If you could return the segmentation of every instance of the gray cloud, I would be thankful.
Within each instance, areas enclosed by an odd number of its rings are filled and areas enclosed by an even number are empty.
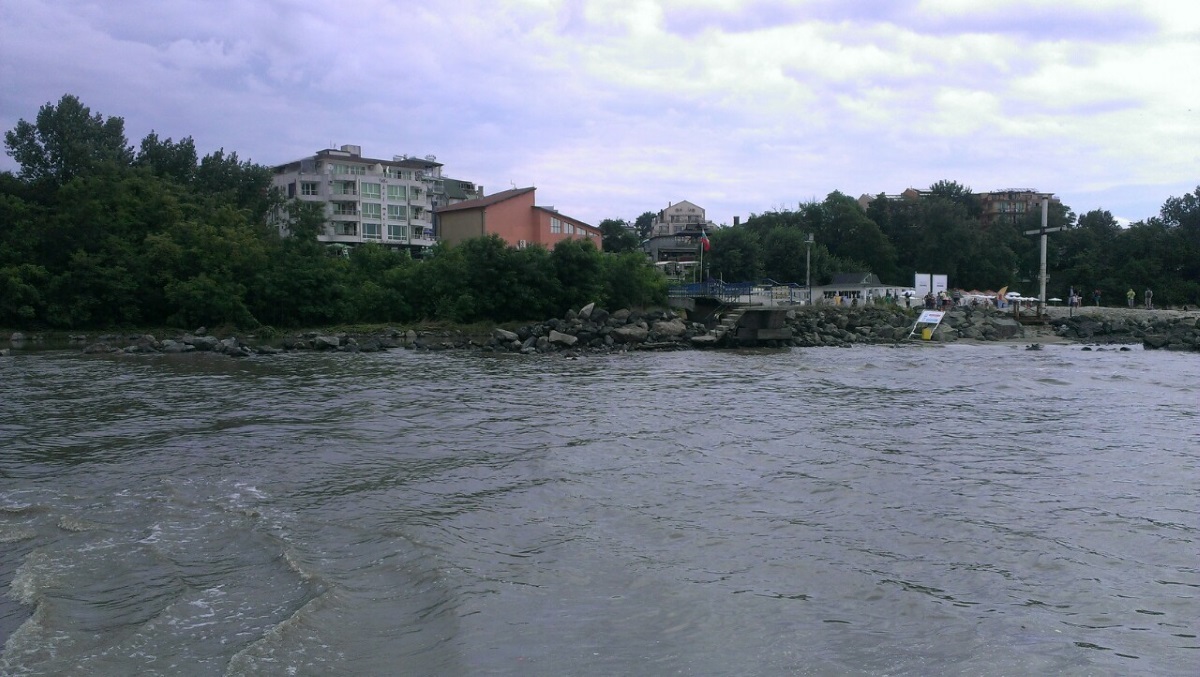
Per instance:
[[[890,2],[621,0],[602,4],[585,0],[466,0],[450,6],[379,1],[334,4],[298,0],[84,3],[61,0],[0,3],[6,38],[0,42],[0,123],[6,130],[65,93],[76,94],[97,113],[122,116],[134,143],[153,128],[162,136],[193,136],[202,153],[222,148],[261,163],[285,162],[331,144],[359,143],[369,155],[436,154],[450,175],[477,181],[492,190],[537,184],[539,200],[592,223],[609,217],[628,218],[684,198],[703,205],[718,222],[841,192],[894,192],[948,178],[982,190],[1021,184],[1056,192],[1078,212],[1103,207],[1126,219],[1146,218],[1194,176],[1199,96],[1171,81],[1182,65],[1199,61],[1196,12],[1164,18],[1134,2],[990,4],[983,9],[955,0]]]

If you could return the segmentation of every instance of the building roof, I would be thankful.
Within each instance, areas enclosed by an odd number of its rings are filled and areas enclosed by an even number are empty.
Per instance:
[[[437,208],[435,211],[439,213],[471,209],[478,209],[487,207],[527,193],[535,191],[534,187],[511,189],[480,198],[473,199]]]
[[[474,184],[470,182],[449,178],[445,178],[443,184],[444,191],[448,198],[455,199],[464,200],[468,198],[467,187],[474,191]]]
[[[851,273],[837,273],[832,276],[831,285],[855,285],[878,286],[884,286],[876,274],[867,272],[853,272]]]
[[[347,150],[330,148],[320,150],[310,156],[282,164],[272,166],[273,170],[277,172],[296,166],[307,160],[317,160],[340,161],[367,164],[377,164],[388,167],[398,167],[427,170],[443,166],[442,164],[430,159],[404,156],[397,156],[390,160],[364,157],[360,154]]]

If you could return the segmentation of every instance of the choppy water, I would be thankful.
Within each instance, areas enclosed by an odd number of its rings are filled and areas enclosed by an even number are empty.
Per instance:
[[[242,360],[188,356],[111,359],[67,352],[21,353],[0,361],[0,576],[0,675],[179,675],[931,675],[1195,675],[1200,664],[1200,355],[1081,350],[1077,347],[947,346],[619,355],[578,359],[395,352],[372,355],[288,355]]]

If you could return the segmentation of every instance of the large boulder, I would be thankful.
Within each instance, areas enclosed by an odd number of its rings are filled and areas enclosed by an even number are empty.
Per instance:
[[[1024,327],[1017,321],[1013,319],[1004,317],[994,317],[990,322],[991,334],[998,339],[1008,339],[1020,337],[1024,335]]]
[[[510,331],[499,328],[495,328],[493,331],[493,337],[499,342],[507,344],[519,340],[518,334]]]
[[[548,337],[548,341],[553,344],[567,346],[573,346],[579,340],[576,336],[555,330],[551,330]]]
[[[614,329],[610,334],[616,342],[630,344],[643,342],[647,339],[649,332],[647,328],[643,326],[635,324],[631,324]]]
[[[654,322],[652,332],[662,337],[678,337],[683,335],[687,332],[687,327],[684,322],[677,318],[669,320],[661,320]]]
[[[318,350],[333,349],[338,349],[341,345],[341,341],[339,337],[326,335],[318,335],[313,340],[313,347]]]

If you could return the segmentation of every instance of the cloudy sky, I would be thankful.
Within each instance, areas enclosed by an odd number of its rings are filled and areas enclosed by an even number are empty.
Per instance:
[[[221,148],[265,165],[289,162],[331,145],[356,144],[370,157],[435,154],[446,175],[482,183],[487,192],[536,185],[538,202],[594,224],[606,218],[630,219],[684,199],[697,203],[718,223],[824,198],[828,193],[895,193],[948,178],[978,191],[1017,187],[1053,192],[1078,214],[1101,208],[1131,222],[1155,215],[1166,198],[1195,190],[1200,182],[1200,3],[1190,0],[0,0],[0,127],[7,130],[69,92],[97,113],[123,117],[132,144],[154,129],[162,138],[192,136],[202,154]],[[17,169],[10,157],[1,157],[0,169]]]

